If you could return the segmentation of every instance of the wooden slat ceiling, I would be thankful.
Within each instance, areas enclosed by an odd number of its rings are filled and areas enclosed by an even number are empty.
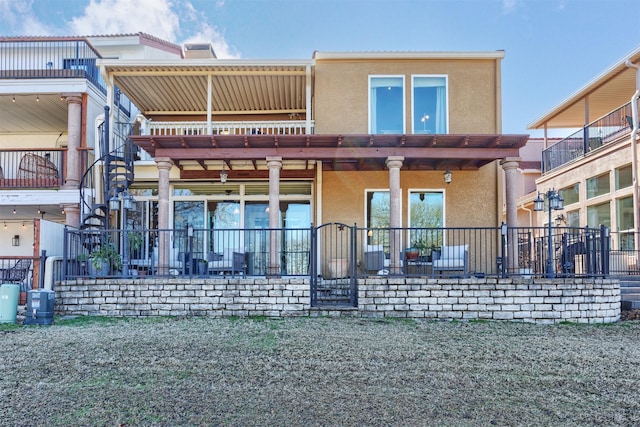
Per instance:
[[[306,106],[306,69],[305,65],[279,66],[275,65],[219,66],[195,66],[191,65],[179,66],[124,66],[110,65],[105,68],[114,76],[115,83],[138,107],[147,116],[167,114],[194,114],[201,115],[207,113],[207,83],[209,74],[212,80],[212,114],[232,114],[304,113]]]

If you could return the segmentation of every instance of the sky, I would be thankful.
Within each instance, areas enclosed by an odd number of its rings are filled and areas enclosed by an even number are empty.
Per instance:
[[[544,114],[612,65],[640,46],[640,0],[265,0],[0,0],[0,36],[72,35],[96,35],[144,32],[174,43],[211,42],[218,58],[269,59],[310,59],[315,51],[363,52],[370,51],[505,51],[502,67],[503,134],[529,134],[533,137],[542,137],[541,131],[527,129],[528,124]],[[559,131],[556,136],[568,136],[571,132]]]

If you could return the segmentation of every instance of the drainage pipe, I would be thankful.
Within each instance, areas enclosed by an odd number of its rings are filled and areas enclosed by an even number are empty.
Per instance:
[[[632,63],[630,59],[627,59],[625,66],[636,69],[636,90],[631,99],[632,123],[631,135],[632,167],[633,199],[634,227],[636,232],[634,238],[634,248],[640,263],[640,255],[638,251],[639,247],[638,236],[640,218],[638,208],[639,194],[638,183],[637,146],[636,137],[638,133],[638,124],[639,120],[638,113],[638,106],[637,101],[640,94],[640,65]]]

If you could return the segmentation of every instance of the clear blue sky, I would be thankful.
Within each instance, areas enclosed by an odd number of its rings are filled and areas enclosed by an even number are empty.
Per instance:
[[[253,59],[310,59],[314,51],[484,51],[506,50],[503,62],[503,133],[529,133],[533,136],[542,136],[539,132],[527,131],[527,124],[543,114],[628,53],[640,45],[640,0],[368,0],[115,0],[0,0],[0,35],[79,35],[129,33],[143,31],[179,44],[195,41],[211,41],[219,57],[233,57]]]

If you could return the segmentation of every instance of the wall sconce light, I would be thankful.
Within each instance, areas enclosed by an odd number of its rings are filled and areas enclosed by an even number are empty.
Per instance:
[[[222,169],[220,173],[220,182],[224,184],[225,183],[226,183],[228,176],[227,172],[226,172],[224,163],[223,161]]]
[[[444,179],[445,183],[450,184],[452,181],[452,173],[448,168],[444,173]]]
[[[16,210],[15,205],[13,209],[13,214],[16,215]]]
[[[36,102],[39,102],[40,101],[39,96],[38,94],[36,97]]]
[[[14,235],[14,237],[12,239],[12,246],[19,246],[20,244],[20,236],[18,235]]]

